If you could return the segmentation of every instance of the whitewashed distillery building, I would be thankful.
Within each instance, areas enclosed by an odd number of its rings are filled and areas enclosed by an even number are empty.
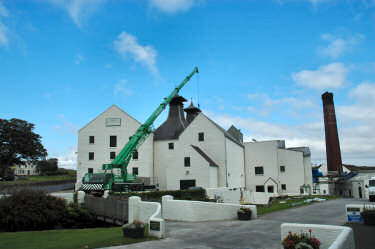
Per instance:
[[[133,157],[128,167],[128,172],[144,177],[155,177],[158,181],[160,190],[172,190],[185,189],[191,187],[241,189],[267,196],[276,196],[286,194],[310,193],[309,189],[312,184],[311,157],[309,147],[293,148],[285,148],[285,142],[281,140],[254,142],[243,142],[243,134],[232,125],[227,131],[205,115],[191,103],[189,107],[183,109],[184,98],[176,94],[169,105],[168,119],[151,134]],[[77,188],[85,173],[96,173],[101,172],[102,164],[110,163],[120,151],[141,124],[136,120],[118,107],[113,105],[78,131],[77,181]]]

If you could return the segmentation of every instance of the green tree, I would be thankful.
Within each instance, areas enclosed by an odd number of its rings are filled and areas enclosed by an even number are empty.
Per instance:
[[[44,175],[48,172],[56,172],[58,169],[58,159],[54,158],[49,158],[51,159],[38,161],[37,166],[37,170],[43,175]]]
[[[26,161],[35,161],[43,159],[47,156],[47,151],[43,146],[41,142],[41,136],[33,132],[35,125],[26,121],[14,118],[9,120],[4,119],[0,119],[0,176],[3,176],[8,168],[13,165],[24,165]]]

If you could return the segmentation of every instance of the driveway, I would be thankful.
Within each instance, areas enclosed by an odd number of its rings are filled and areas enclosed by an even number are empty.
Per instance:
[[[331,200],[300,207],[298,207],[264,215],[255,220],[247,221],[230,220],[222,221],[198,222],[178,222],[166,221],[166,238],[160,240],[135,244],[124,246],[111,247],[112,249],[147,248],[178,248],[193,249],[197,248],[201,249],[212,248],[225,248],[276,249],[280,248],[280,225],[287,222],[292,223],[318,224],[335,225],[344,225],[346,221],[345,212],[345,204],[362,204],[369,201],[358,199],[338,199],[336,200]]]

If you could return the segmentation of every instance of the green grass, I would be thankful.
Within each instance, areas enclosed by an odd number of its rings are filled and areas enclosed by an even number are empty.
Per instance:
[[[339,198],[340,197],[332,196],[303,196],[301,197],[289,197],[285,199],[281,199],[277,200],[270,206],[258,206],[257,209],[257,215],[261,215],[277,211],[286,209],[305,205],[309,205],[309,203],[304,202],[304,200],[309,199],[316,198],[314,197],[322,198],[327,200]],[[284,202],[285,200],[285,203],[281,203],[279,202]]]
[[[10,248],[15,249],[20,248],[37,249],[60,248],[58,249],[95,248],[102,247],[123,245],[158,239],[153,237],[148,237],[136,239],[128,238],[124,238],[123,236],[121,227],[112,227],[110,228],[80,229],[53,230],[43,231],[20,232],[8,233],[0,233],[0,248]]]
[[[33,183],[43,182],[50,181],[59,181],[70,180],[74,180],[76,179],[76,175],[70,174],[69,175],[65,175],[47,176],[28,176],[30,177],[26,180],[27,179],[21,179],[14,181],[0,181],[0,185],[11,185]]]

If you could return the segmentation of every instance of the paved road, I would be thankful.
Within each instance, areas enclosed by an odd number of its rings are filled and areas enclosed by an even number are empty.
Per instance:
[[[161,240],[147,242],[125,246],[111,247],[113,249],[154,248],[181,248],[190,249],[227,248],[269,249],[276,249],[280,248],[280,225],[287,222],[292,223],[318,224],[337,225],[344,225],[346,220],[345,217],[345,204],[362,204],[366,202],[365,200],[355,199],[339,199],[335,200],[331,200],[306,206],[294,208],[273,213],[262,216],[255,220],[247,221],[230,220],[224,221],[200,222],[166,222],[166,238]]]

